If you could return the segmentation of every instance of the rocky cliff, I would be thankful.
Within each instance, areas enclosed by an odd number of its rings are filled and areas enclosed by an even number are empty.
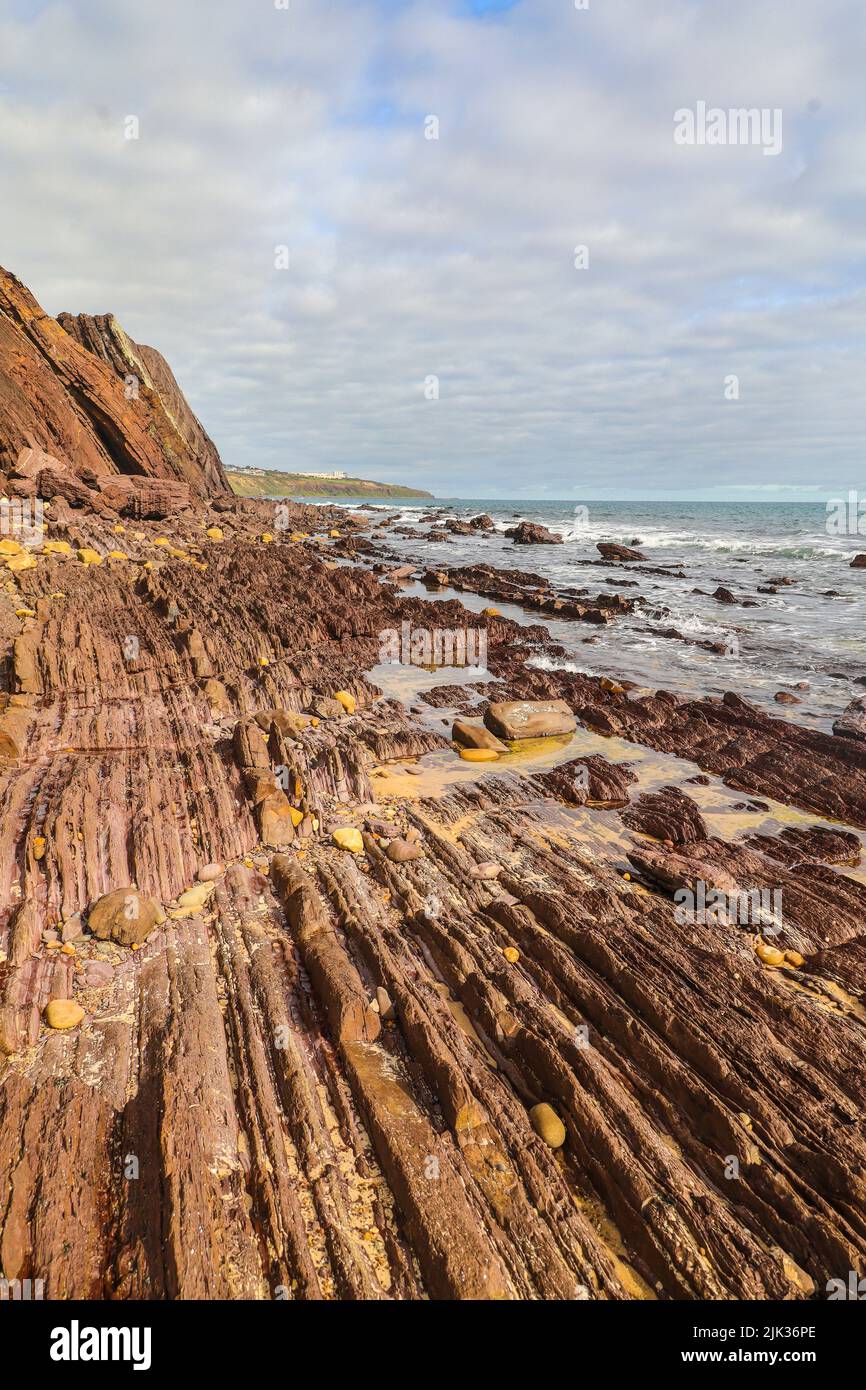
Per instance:
[[[193,497],[203,498],[230,492],[217,450],[191,410],[165,361],[155,350],[135,344],[112,316],[50,318],[19,279],[0,268],[0,471],[7,475],[15,471],[22,450],[31,449],[49,457],[89,486],[98,486],[101,479],[118,474],[171,481],[188,486]]]

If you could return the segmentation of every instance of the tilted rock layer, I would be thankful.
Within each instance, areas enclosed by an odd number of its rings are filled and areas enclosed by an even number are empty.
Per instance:
[[[544,628],[407,595],[359,564],[377,551],[357,519],[323,508],[274,506],[219,496],[153,518],[184,478],[153,457],[152,499],[130,519],[80,498],[52,502],[46,542],[16,568],[14,545],[0,555],[0,1277],[44,1280],[46,1299],[808,1299],[866,1263],[866,963],[861,828],[866,822],[862,741],[798,729],[738,701],[685,701],[525,663],[551,644]],[[112,460],[30,335],[44,335],[93,407],[97,384],[123,425],[121,399],[106,389],[129,360],[110,322],[80,321],[75,337],[50,320],[25,330],[2,316],[38,376],[15,399],[19,422],[60,400],[28,447],[61,451],[61,434],[77,425],[106,473]],[[386,698],[374,683],[385,633],[406,625],[464,628],[486,621],[487,679]],[[456,715],[480,723],[487,703],[564,700],[567,718],[534,763],[505,748],[493,764],[468,765],[448,740]],[[776,796],[785,814],[723,839],[734,797]],[[703,907],[714,891],[734,903],[758,896],[757,921]],[[686,753],[702,771],[671,758],[658,774],[640,762],[649,748]],[[460,580],[486,591],[517,582],[480,567]],[[847,822],[817,826],[797,805]]]
[[[190,409],[165,361],[153,350],[133,343],[112,316],[51,319],[17,278],[0,267],[0,471],[10,473],[23,449],[40,449],[88,481],[116,473],[182,481],[200,498],[230,491],[216,449]]]

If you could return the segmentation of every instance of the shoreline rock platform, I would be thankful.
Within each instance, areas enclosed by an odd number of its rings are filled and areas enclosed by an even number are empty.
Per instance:
[[[701,700],[526,663],[550,643],[543,614],[613,622],[633,598],[605,594],[571,615],[526,575],[478,566],[446,581],[525,610],[524,622],[420,596],[379,575],[378,516],[232,497],[213,447],[157,358],[106,319],[50,321],[10,276],[0,280],[0,456],[7,496],[47,500],[42,543],[0,556],[0,623],[5,673],[0,706],[0,1274],[43,1280],[50,1299],[808,1299],[866,1261],[866,955],[865,942],[866,750],[858,711],[828,735],[762,712],[735,694]],[[397,701],[375,684],[382,634],[402,625],[486,626],[487,671]],[[458,748],[484,728],[487,709],[529,703],[554,712],[558,759],[462,761]],[[462,777],[430,796],[392,794],[381,771],[459,763]],[[781,894],[781,917],[682,907],[702,894],[739,905],[743,896]],[[123,397],[131,356],[148,372],[143,402]],[[11,372],[13,349],[29,372],[23,391]],[[494,740],[540,729],[502,722]]]

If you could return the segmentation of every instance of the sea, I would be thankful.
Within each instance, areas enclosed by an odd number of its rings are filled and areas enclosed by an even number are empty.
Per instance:
[[[566,653],[555,660],[540,652],[537,664],[629,679],[642,686],[694,695],[721,695],[730,689],[784,717],[827,730],[852,698],[866,696],[866,630],[864,626],[866,569],[851,569],[851,557],[866,550],[866,501],[860,518],[852,496],[841,509],[810,502],[543,501],[435,498],[411,502],[375,504],[375,509],[425,533],[436,526],[419,519],[438,513],[467,520],[484,511],[496,527],[486,538],[452,536],[444,543],[395,536],[392,529],[377,532],[399,558],[433,569],[481,563],[532,572],[560,589],[587,588],[591,594],[616,591],[645,600],[633,613],[599,629],[580,622],[551,619],[497,602],[499,610],[526,623],[542,621]],[[640,566],[599,567],[597,541],[613,541],[641,550],[649,565],[672,571],[667,575],[640,573]],[[563,537],[563,545],[517,546],[503,533],[521,520],[540,523]],[[660,634],[672,627],[688,638],[726,643],[724,655]],[[711,596],[719,585],[758,606],[724,605]],[[780,706],[773,697],[782,690],[794,696],[798,704]],[[757,592],[779,579],[793,580],[772,594]],[[491,601],[459,595],[466,605],[481,608]]]

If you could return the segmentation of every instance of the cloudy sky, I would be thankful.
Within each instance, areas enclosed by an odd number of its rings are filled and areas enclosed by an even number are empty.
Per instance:
[[[0,262],[27,282],[48,311],[114,312],[132,337],[163,350],[227,463],[291,469],[336,469],[466,497],[826,496],[866,484],[866,290],[866,5],[848,0],[587,0],[381,0],[203,0],[0,0]],[[684,145],[674,141],[675,111],[753,107],[782,111],[782,152],[768,156],[760,144]]]

